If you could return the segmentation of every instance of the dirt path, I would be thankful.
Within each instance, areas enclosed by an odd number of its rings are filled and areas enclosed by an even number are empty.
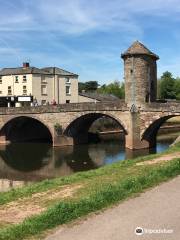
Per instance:
[[[180,217],[180,176],[168,182],[164,183],[145,193],[141,194],[141,196],[127,201],[98,215],[95,214],[82,222],[62,227],[61,226],[57,232],[46,238],[46,240],[100,240],[134,240],[138,239],[145,240],[175,240],[179,239],[180,235],[179,221]],[[144,234],[138,237],[135,233],[135,229],[138,227],[143,228]],[[160,232],[164,231],[164,233],[152,233],[152,231]]]
[[[70,186],[61,187],[58,189],[54,190],[50,190],[45,192],[33,194],[33,196],[28,198],[24,198],[10,203],[2,206],[0,206],[0,225],[17,223],[21,222],[27,217],[29,217],[33,215],[38,214],[45,210],[46,210],[46,206],[49,201],[56,201],[61,200],[68,197],[72,197],[74,193],[76,193],[77,190],[81,188],[81,185],[72,185]]]
[[[172,160],[176,158],[180,158],[180,152],[174,152],[176,153],[168,154],[167,154],[163,156],[147,161],[137,163],[136,165],[140,166],[141,165],[149,165],[159,163],[164,161],[168,161]]]

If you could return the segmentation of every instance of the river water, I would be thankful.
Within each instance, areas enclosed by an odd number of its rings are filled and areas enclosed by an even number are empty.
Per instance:
[[[52,148],[51,145],[43,143],[18,143],[0,147],[0,191],[6,191],[12,188],[29,184],[31,182],[36,182],[45,179],[49,179],[61,176],[69,175],[79,171],[85,171],[91,169],[95,169],[102,166],[126,159],[149,154],[148,150],[135,151],[125,150],[123,141],[117,137],[104,140],[100,143],[75,146],[71,146],[60,148]],[[152,149],[149,153],[161,152],[168,148],[169,146],[178,135],[174,135],[164,137],[157,140],[157,145],[156,149]]]

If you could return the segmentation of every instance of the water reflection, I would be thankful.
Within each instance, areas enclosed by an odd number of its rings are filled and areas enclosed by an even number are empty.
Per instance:
[[[101,166],[115,162],[127,158],[131,158],[142,155],[146,155],[150,153],[154,153],[155,150],[146,150],[136,151],[124,150],[124,142],[117,139],[115,140],[110,140],[95,144],[76,146],[70,146],[62,148],[53,148],[48,144],[18,143],[5,146],[0,148],[0,191],[4,191],[13,187],[24,185],[30,182],[39,181],[43,179],[48,179],[61,176],[69,175],[78,171],[84,171],[97,168]],[[160,152],[166,149],[172,141],[172,140],[164,140],[158,141],[157,148],[157,152]]]
[[[4,149],[0,148],[0,157],[4,160],[7,165],[14,169],[25,172],[30,172],[41,168],[48,163],[51,157],[51,154],[52,150],[50,145],[48,144],[41,144],[41,145],[34,143],[26,143],[22,144],[14,143],[15,144],[6,145]]]

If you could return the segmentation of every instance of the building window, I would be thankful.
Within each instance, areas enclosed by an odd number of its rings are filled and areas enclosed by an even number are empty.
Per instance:
[[[11,86],[8,86],[8,95],[12,95],[12,90]]]
[[[66,103],[70,103],[70,100],[66,100]]]
[[[70,78],[68,77],[65,78],[66,84],[70,84],[71,82],[70,83]]]
[[[41,105],[46,105],[47,104],[46,100],[42,100],[41,103]]]
[[[26,75],[23,75],[23,82],[27,82],[27,78]]]
[[[2,94],[2,91],[0,91],[0,94]]]
[[[18,76],[15,76],[15,83],[18,83]]]
[[[25,86],[23,86],[23,95],[27,95],[27,87]]]
[[[2,84],[2,76],[0,76],[0,84]]]
[[[41,85],[41,95],[47,95],[47,86],[45,85]]]
[[[41,76],[41,82],[43,83],[47,83],[46,78],[46,76]]]
[[[70,88],[70,86],[66,86],[66,95],[71,95]]]

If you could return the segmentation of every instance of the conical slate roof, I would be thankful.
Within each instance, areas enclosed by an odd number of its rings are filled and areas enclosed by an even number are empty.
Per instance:
[[[135,41],[122,55],[121,53],[121,57],[124,58],[125,56],[140,55],[148,55],[156,59],[157,61],[159,58],[160,57],[152,52],[141,43],[139,41]]]

